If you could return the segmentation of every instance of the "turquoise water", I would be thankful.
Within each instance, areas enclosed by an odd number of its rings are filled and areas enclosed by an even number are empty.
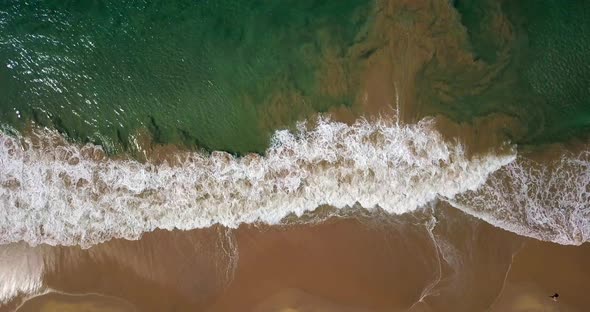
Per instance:
[[[71,138],[105,145],[112,151],[129,148],[129,138],[138,129],[148,129],[157,142],[176,143],[235,152],[262,151],[266,147],[270,130],[262,120],[271,118],[278,119],[286,123],[305,118],[308,111],[326,111],[330,106],[350,105],[345,94],[341,97],[325,97],[318,89],[316,81],[320,64],[326,59],[328,51],[341,55],[365,29],[370,0],[338,1],[238,1],[234,0],[206,1],[171,1],[10,1],[0,4],[0,85],[3,95],[0,99],[0,120],[19,128],[28,120],[56,128]],[[299,101],[278,105],[276,98],[293,94]],[[267,116],[272,108],[275,116]]]

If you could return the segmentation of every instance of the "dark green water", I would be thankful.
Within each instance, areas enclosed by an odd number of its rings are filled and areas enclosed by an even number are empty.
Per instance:
[[[72,138],[107,145],[113,152],[128,147],[129,136],[139,128],[148,129],[158,142],[169,142],[237,152],[262,151],[267,146],[270,130],[261,125],[279,96],[294,95],[301,102],[286,103],[289,109],[275,108],[274,113],[286,123],[305,118],[309,111],[326,111],[330,106],[350,105],[349,96],[323,97],[317,86],[317,72],[328,51],[334,51],[338,57],[353,43],[356,36],[366,30],[365,24],[370,0],[325,1],[305,0],[259,1],[224,0],[210,1],[188,0],[168,1],[2,1],[0,5],[0,76],[0,119],[20,129],[25,120],[33,120],[40,124],[55,127]]]
[[[539,144],[566,140],[574,136],[586,136],[590,129],[590,1],[531,0],[519,1],[457,0],[453,3],[461,17],[461,22],[467,31],[469,40],[468,46],[481,67],[471,66],[460,68],[461,63],[451,68],[436,64],[429,64],[421,81],[421,92],[429,95],[424,97],[429,102],[430,114],[442,113],[460,121],[468,121],[476,117],[498,112],[516,117],[526,130],[525,134],[515,139],[522,144]],[[444,82],[451,88],[445,99],[429,89],[431,82],[436,80]],[[497,22],[502,18],[507,22],[502,25]]]
[[[105,145],[110,152],[133,149],[129,139],[140,129],[148,130],[156,141],[240,153],[265,150],[272,129],[339,106],[351,107],[357,94],[359,74],[356,61],[347,59],[347,51],[369,31],[380,32],[371,26],[370,12],[373,2],[369,0],[195,1],[0,1],[0,123],[20,129],[29,121],[55,128],[75,140]],[[498,111],[516,117],[526,129],[525,135],[515,138],[517,143],[536,144],[563,140],[588,133],[590,124],[590,1],[527,0],[523,1],[455,0],[453,4],[461,18],[457,29],[464,27],[469,35],[466,47],[483,66],[428,63],[417,78],[419,100],[425,102],[423,115],[443,114],[464,122]],[[342,65],[347,86],[336,94],[322,90],[323,66],[329,61]],[[498,16],[507,20],[509,32],[497,24]],[[433,86],[442,83],[447,87],[443,97]]]

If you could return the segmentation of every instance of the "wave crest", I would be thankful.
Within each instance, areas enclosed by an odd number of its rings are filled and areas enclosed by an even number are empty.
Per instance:
[[[358,204],[367,208],[379,206],[389,213],[399,214],[415,210],[440,196],[448,198],[469,190],[474,190],[485,182],[489,174],[514,160],[516,155],[490,155],[468,158],[460,144],[445,142],[428,119],[413,125],[399,125],[383,120],[371,122],[362,119],[352,125],[320,119],[311,130],[302,122],[294,133],[284,130],[276,132],[265,156],[251,155],[239,158],[222,152],[215,152],[210,155],[186,152],[180,165],[141,163],[133,160],[93,159],[91,150],[100,150],[100,146],[67,144],[48,144],[32,149],[30,139],[0,135],[0,201],[4,204],[0,214],[0,244],[23,240],[34,245],[39,243],[89,246],[115,237],[137,239],[142,233],[157,228],[186,230],[219,224],[235,228],[241,223],[262,222],[276,224],[289,214],[300,215],[321,205],[329,205],[340,208]],[[41,136],[50,137],[58,134],[46,131]]]

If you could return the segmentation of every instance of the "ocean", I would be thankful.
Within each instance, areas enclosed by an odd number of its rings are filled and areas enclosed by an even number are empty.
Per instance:
[[[93,311],[174,310],[234,311],[241,306],[254,311],[464,311],[515,311],[556,308],[546,294],[555,283],[572,294],[559,301],[566,310],[581,311],[590,303],[584,297],[590,234],[590,65],[590,5],[582,1],[405,1],[401,0],[291,1],[9,1],[0,4],[0,245],[0,311],[31,311],[87,308]],[[536,277],[553,263],[571,266],[562,276],[549,274],[546,280]],[[261,288],[249,289],[249,283],[261,283]],[[543,260],[536,255],[555,253]]]

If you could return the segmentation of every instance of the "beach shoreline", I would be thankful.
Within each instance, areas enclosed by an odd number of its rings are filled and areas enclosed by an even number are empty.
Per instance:
[[[494,227],[443,204],[430,211],[417,212],[412,215],[390,216],[379,214],[357,215],[351,218],[331,218],[320,223],[275,226],[261,225],[245,225],[236,230],[210,229],[171,232],[159,230],[144,234],[139,241],[114,240],[83,250],[78,247],[49,247],[58,253],[56,267],[44,273],[43,283],[48,287],[68,293],[95,293],[122,299],[141,311],[160,311],[175,307],[182,310],[231,311],[238,309],[253,311],[396,311],[507,311],[522,311],[537,307],[562,311],[583,311],[588,304],[585,281],[589,273],[584,265],[590,258],[590,245],[562,246],[521,237]],[[75,307],[75,299],[44,295],[25,305],[19,311],[58,303]],[[561,293],[558,304],[547,297],[554,292]],[[120,311],[105,309],[95,311]]]

